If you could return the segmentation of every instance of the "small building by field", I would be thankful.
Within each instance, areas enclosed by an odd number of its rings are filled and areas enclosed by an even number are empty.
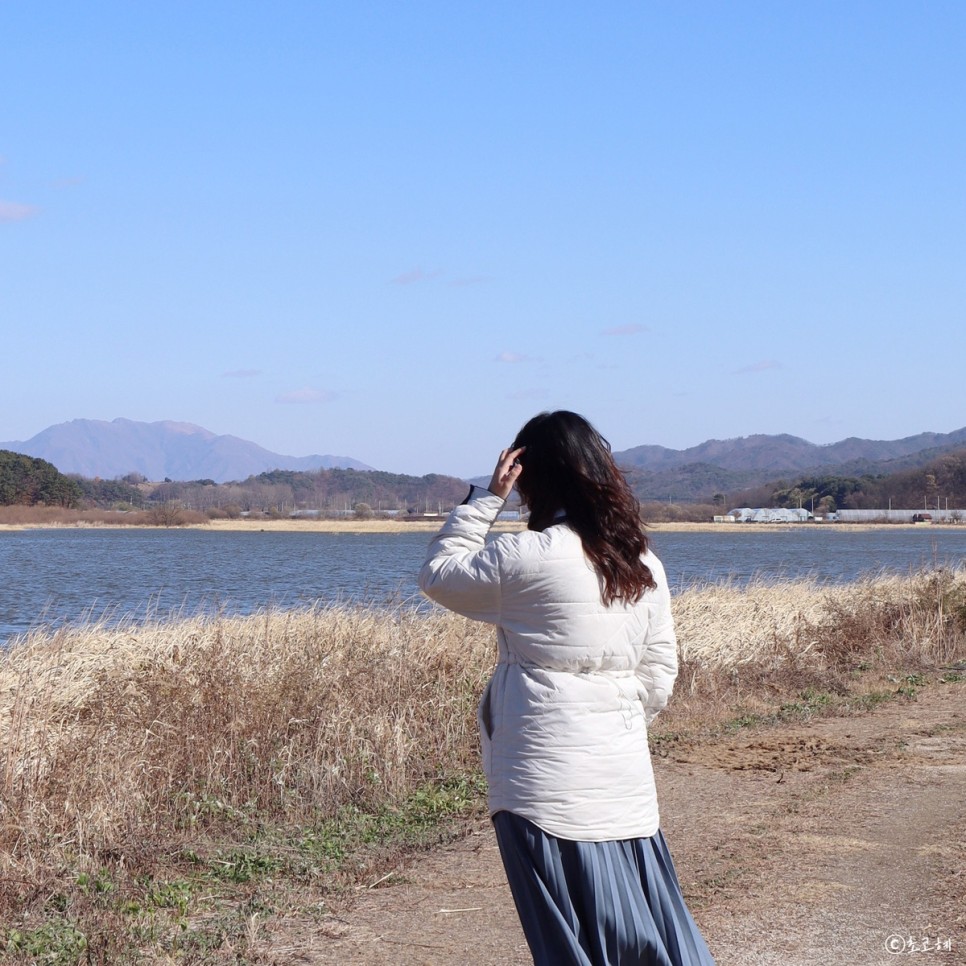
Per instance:
[[[726,515],[735,522],[750,523],[805,523],[812,517],[809,511],[803,508],[750,508],[746,507],[733,509]]]

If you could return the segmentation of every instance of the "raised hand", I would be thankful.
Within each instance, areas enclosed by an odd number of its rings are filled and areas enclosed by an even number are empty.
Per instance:
[[[523,453],[525,446],[514,449],[506,449],[502,450],[488,488],[490,492],[504,499],[508,497],[516,481],[522,473],[523,468],[518,458]]]

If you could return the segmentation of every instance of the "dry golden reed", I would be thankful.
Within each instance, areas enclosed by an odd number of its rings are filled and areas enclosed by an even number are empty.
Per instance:
[[[697,587],[678,596],[675,601],[681,671],[669,710],[659,719],[661,727],[678,726],[684,719],[692,728],[703,721],[712,725],[737,714],[766,714],[804,690],[847,695],[880,686],[883,676],[941,668],[966,657],[966,571],[939,569],[910,576],[878,576],[831,588],[809,580],[752,583],[741,588],[726,584]]]
[[[135,526],[196,526],[208,523],[208,517],[201,512],[165,505],[160,505],[147,510],[75,509],[53,506],[40,506],[7,505],[0,507],[0,527],[104,527],[119,528]]]
[[[2,764],[3,852],[8,859],[66,836],[83,849],[117,851],[154,845],[211,815],[230,815],[232,809],[256,809],[268,820],[333,810],[348,802],[365,806],[402,796],[425,780],[471,767],[474,701],[492,654],[491,637],[477,626],[442,615],[330,609],[110,628],[101,624],[26,637],[6,654],[0,672],[0,727],[5,738]]]
[[[447,613],[343,607],[115,626],[104,623],[26,635],[0,656],[0,915],[29,901],[47,877],[108,862],[150,869],[155,858],[207,836],[230,838],[239,814],[263,827],[300,825],[348,807],[375,809],[401,802],[428,783],[478,770],[475,704],[495,658],[493,629]],[[809,582],[699,587],[679,595],[674,602],[682,657],[680,682],[662,728],[709,721],[739,708],[768,709],[808,686],[844,693],[855,686],[855,675],[944,666],[966,657],[966,572],[937,571],[909,578],[887,577],[829,589]]]

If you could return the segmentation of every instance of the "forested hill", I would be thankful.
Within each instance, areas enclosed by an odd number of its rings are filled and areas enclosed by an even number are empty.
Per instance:
[[[38,505],[108,509],[140,509],[168,503],[199,511],[256,512],[286,515],[306,511],[335,516],[384,512],[414,514],[443,512],[463,500],[469,485],[460,479],[435,473],[417,477],[380,471],[336,468],[309,471],[275,470],[254,475],[241,482],[220,484],[209,478],[183,482],[150,483],[136,472],[113,481],[62,474],[46,460],[0,449],[0,505]]]
[[[80,501],[81,492],[77,482],[62,474],[50,463],[42,459],[28,456],[7,450],[0,450],[0,505],[29,505],[44,504],[50,506],[73,507]]]
[[[838,509],[882,509],[890,507],[908,509],[933,508],[966,510],[966,448],[944,453],[920,467],[895,472],[854,476],[836,475],[812,475],[788,478],[726,495],[729,506],[764,506],[805,507],[826,512]]]

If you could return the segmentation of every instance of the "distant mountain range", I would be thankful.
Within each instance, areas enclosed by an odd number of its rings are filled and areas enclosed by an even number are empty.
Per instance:
[[[821,446],[791,435],[755,435],[725,440],[710,440],[682,451],[654,445],[637,446],[614,454],[641,499],[685,501],[708,501],[715,493],[730,494],[782,478],[835,475],[840,476],[884,475],[922,466],[946,452],[966,448],[966,428],[946,434],[928,432],[890,442],[853,438]],[[228,435],[218,435],[193,424],[168,421],[145,423],[121,418],[110,421],[79,419],[49,427],[26,441],[0,442],[0,447],[47,460],[62,472],[111,480],[136,471],[153,481],[210,479],[216,482],[238,481],[274,469],[304,471],[338,468],[370,471],[374,468],[350,457],[324,455],[297,457],[273,453],[252,442]]]
[[[148,423],[119,418],[111,421],[79,419],[51,426],[25,441],[0,442],[0,448],[47,460],[63,473],[112,479],[136,472],[153,481],[211,479],[218,483],[240,480],[274,469],[305,471],[335,468],[370,470],[370,466],[349,457],[318,455],[295,457],[274,453],[252,442],[230,435],[218,435],[191,423],[165,421]]]
[[[715,493],[728,494],[782,478],[816,476],[842,476],[885,475],[922,466],[946,452],[966,448],[966,427],[947,434],[927,432],[893,441],[868,440],[852,437],[832,444],[818,445],[791,435],[755,435],[725,440],[710,440],[682,451],[649,444],[614,453],[617,463],[625,470],[638,496],[643,499],[686,501],[710,499]]]
[[[966,446],[966,427],[948,434],[924,433],[892,441],[877,441],[852,437],[832,444],[818,445],[791,435],[755,435],[725,440],[713,439],[682,451],[651,445],[639,446],[614,454],[622,466],[632,466],[651,471],[677,468],[688,464],[703,463],[717,466],[727,470],[760,471],[771,474],[775,473],[812,471],[818,468],[869,467],[910,457],[917,459],[923,452],[938,452]]]

